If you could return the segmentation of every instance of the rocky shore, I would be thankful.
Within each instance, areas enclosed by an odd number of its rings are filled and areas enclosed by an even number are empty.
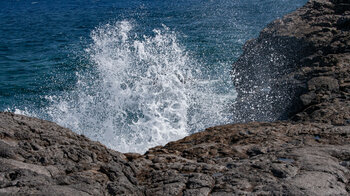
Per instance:
[[[152,148],[143,155],[134,153],[123,154],[109,149],[99,143],[61,127],[51,122],[10,113],[0,113],[0,195],[190,195],[349,195],[350,189],[350,2],[346,0],[310,0],[305,6],[273,22],[263,29],[258,38],[248,41],[244,47],[244,53],[233,66],[234,81],[239,95],[234,108],[238,124],[213,127],[166,145]]]
[[[238,121],[264,120],[265,121],[293,119],[293,120],[304,121],[322,122],[341,125],[349,124],[349,93],[350,85],[349,81],[350,41],[350,2],[345,0],[316,0],[308,2],[305,6],[290,14],[269,24],[267,28],[263,29],[258,38],[248,41],[244,47],[244,53],[234,65],[234,79],[239,95],[238,103],[236,107]]]

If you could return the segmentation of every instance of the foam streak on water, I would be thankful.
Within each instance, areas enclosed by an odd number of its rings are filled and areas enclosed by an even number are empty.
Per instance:
[[[86,48],[85,52],[92,66],[83,71],[77,73],[78,81],[73,91],[66,92],[62,95],[46,97],[52,103],[40,112],[59,124],[68,127],[77,132],[99,141],[114,149],[123,152],[145,152],[148,148],[158,145],[163,145],[170,141],[179,139],[194,131],[199,131],[209,126],[231,122],[230,113],[227,109],[235,98],[232,85],[222,82],[228,78],[209,79],[201,73],[202,66],[188,55],[178,41],[175,33],[171,31],[166,27],[154,30],[152,36],[144,36],[136,34],[131,23],[127,21],[121,21],[96,28],[91,34],[92,44]],[[32,115],[40,117],[39,113],[28,111]]]

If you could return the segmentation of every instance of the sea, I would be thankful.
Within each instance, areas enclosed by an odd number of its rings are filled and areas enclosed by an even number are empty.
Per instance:
[[[49,120],[102,143],[111,148],[123,152],[134,152],[143,153],[149,148],[182,138],[188,135],[216,125],[234,123],[232,108],[237,95],[231,79],[231,66],[242,53],[242,47],[247,40],[257,37],[262,29],[270,22],[304,5],[307,0],[0,0],[0,111],[7,111]]]

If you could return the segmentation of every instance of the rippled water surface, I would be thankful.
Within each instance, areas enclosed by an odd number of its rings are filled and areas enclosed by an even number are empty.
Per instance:
[[[191,0],[183,1],[133,0],[123,1],[101,0],[61,0],[49,1],[5,0],[0,2],[0,110],[13,111],[54,121],[118,150],[125,152],[129,151],[144,152],[147,148],[165,143],[214,125],[232,122],[230,107],[236,95],[230,79],[230,66],[241,53],[241,47],[246,40],[257,36],[259,31],[269,22],[303,5],[307,0]]]

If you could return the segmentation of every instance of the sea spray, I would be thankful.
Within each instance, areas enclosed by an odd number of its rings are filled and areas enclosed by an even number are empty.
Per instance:
[[[128,21],[120,21],[100,26],[91,32],[92,43],[84,50],[90,65],[85,69],[76,73],[78,79],[73,89],[58,96],[47,96],[46,99],[50,101],[50,105],[38,111],[16,111],[34,116],[47,118],[88,137],[101,142],[112,148],[122,152],[144,152],[149,148],[158,145],[163,145],[170,141],[179,139],[189,134],[214,125],[232,122],[230,107],[236,97],[228,72],[224,72],[219,75],[213,76],[204,71],[207,65],[198,62],[188,54],[178,41],[176,33],[171,31],[165,26],[159,29],[154,29],[151,35],[139,35],[134,29],[134,24]]]

